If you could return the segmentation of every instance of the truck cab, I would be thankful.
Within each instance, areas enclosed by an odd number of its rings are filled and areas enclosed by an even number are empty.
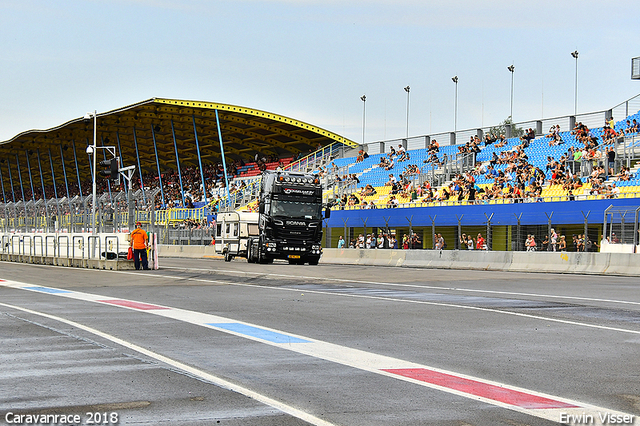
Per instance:
[[[247,258],[249,262],[271,263],[275,259],[282,259],[287,260],[292,264],[304,264],[317,265],[322,253],[321,243],[323,214],[322,203],[322,186],[318,177],[311,174],[287,172],[268,172],[264,173],[262,178],[259,197],[259,216],[258,221],[260,236],[249,238]],[[328,209],[324,217],[329,215]]]

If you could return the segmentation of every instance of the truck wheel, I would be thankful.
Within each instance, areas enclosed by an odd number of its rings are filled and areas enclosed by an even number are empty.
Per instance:
[[[253,245],[251,241],[250,240],[248,245],[247,252],[247,262],[250,263],[254,263],[255,261],[253,255],[253,248],[252,250]]]
[[[309,265],[318,265],[319,261],[319,259],[313,259],[309,260]]]
[[[233,256],[229,253],[228,252],[226,253],[224,258],[225,262],[230,262],[233,258]]]

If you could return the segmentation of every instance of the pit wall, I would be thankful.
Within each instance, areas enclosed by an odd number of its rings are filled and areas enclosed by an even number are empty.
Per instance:
[[[400,250],[324,249],[320,264],[336,264],[451,269],[562,273],[640,276],[640,255],[631,253],[535,252],[482,251],[434,250]],[[215,253],[214,246],[182,246],[158,245],[159,257],[200,258],[223,258]],[[235,261],[245,262],[244,258]]]
[[[321,263],[330,264],[343,264],[455,269],[524,272],[538,272],[640,276],[640,255],[629,253],[540,252],[515,252],[438,250],[373,250],[351,249],[324,249]]]

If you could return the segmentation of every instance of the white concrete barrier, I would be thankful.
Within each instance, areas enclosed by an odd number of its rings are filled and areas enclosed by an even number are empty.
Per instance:
[[[368,249],[330,249],[323,249],[323,256],[319,262],[329,264],[364,265],[380,266],[454,269],[562,273],[595,274],[640,276],[640,255],[628,253],[585,253],[563,252],[527,252],[447,250],[390,250]],[[216,254],[213,246],[199,246],[157,245],[160,257],[207,258],[223,258]]]
[[[97,269],[124,270],[134,269],[134,262],[125,259],[129,245],[127,233],[102,233],[94,235],[90,233],[60,233],[30,233],[0,234],[0,260],[25,263]],[[149,267],[155,270],[154,256],[149,256]]]
[[[215,247],[211,245],[167,245],[157,244],[158,255],[161,257],[171,257],[194,258],[224,258],[215,253]]]
[[[324,249],[321,263],[340,264],[350,264],[452,269],[486,270],[505,271],[618,275],[640,276],[640,255],[625,253],[578,253],[556,252],[494,252],[490,251],[424,250]]]

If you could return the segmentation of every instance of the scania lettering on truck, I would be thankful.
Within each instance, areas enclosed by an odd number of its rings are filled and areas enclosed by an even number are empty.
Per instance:
[[[319,177],[312,174],[271,171],[267,171],[262,175],[258,204],[258,222],[259,236],[249,237],[247,249],[247,258],[248,262],[271,263],[275,259],[286,259],[292,264],[304,264],[317,265],[322,254],[321,246],[323,213],[322,196],[322,186]],[[327,208],[323,216],[328,218],[331,211]]]

